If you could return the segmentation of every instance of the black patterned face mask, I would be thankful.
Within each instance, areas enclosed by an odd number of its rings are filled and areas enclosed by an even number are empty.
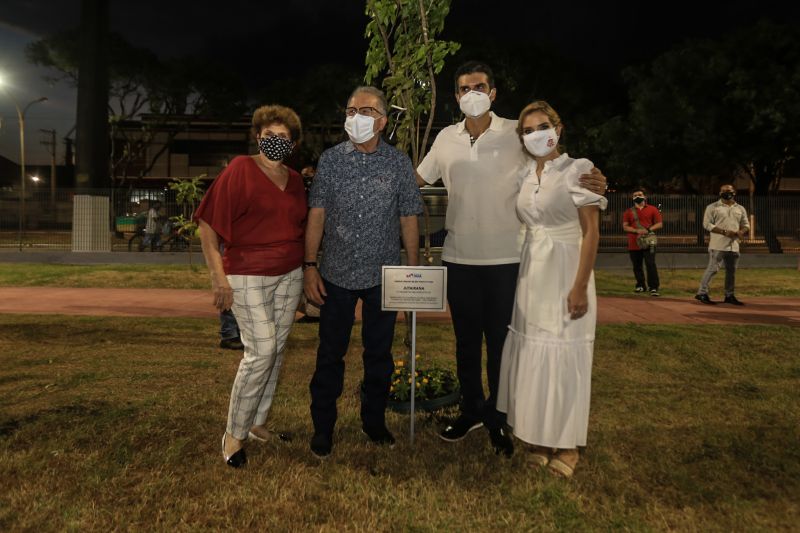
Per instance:
[[[259,150],[270,160],[275,161],[279,161],[284,159],[291,153],[294,143],[291,141],[282,137],[276,136],[271,136],[269,137],[263,137],[259,138]]]

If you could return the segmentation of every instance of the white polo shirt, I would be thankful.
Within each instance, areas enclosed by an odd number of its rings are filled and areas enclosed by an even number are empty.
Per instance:
[[[448,192],[448,203],[445,225],[447,232],[442,254],[443,261],[462,264],[487,265],[515,263],[520,261],[521,223],[516,214],[516,202],[522,175],[529,161],[516,134],[517,121],[500,118],[490,111],[492,119],[489,127],[471,146],[469,133],[463,121],[445,128],[437,136],[429,152],[419,166],[418,173],[429,185],[441,178]]]

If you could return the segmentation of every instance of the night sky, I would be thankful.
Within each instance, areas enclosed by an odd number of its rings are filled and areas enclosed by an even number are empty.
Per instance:
[[[646,61],[687,38],[716,37],[764,18],[791,24],[800,24],[800,3],[794,2],[732,0],[722,9],[717,2],[548,2],[519,2],[454,0],[443,37],[461,42],[477,58],[492,62],[490,42],[512,47],[552,50],[584,70],[586,82],[616,89],[621,68]],[[278,77],[298,76],[320,64],[336,62],[360,68],[366,51],[364,2],[360,0],[293,0],[284,2],[227,0],[223,2],[147,0],[132,1],[110,0],[111,29],[123,35],[132,44],[153,50],[165,57],[194,54],[225,62],[240,73],[252,94]],[[50,101],[32,107],[26,116],[26,140],[29,160],[35,165],[48,162],[40,140],[39,128],[56,129],[61,138],[74,126],[76,93],[63,85],[51,86],[41,78],[48,73],[25,63],[24,45],[43,36],[78,26],[80,0],[2,0],[0,7],[0,74],[10,86],[11,94],[21,106],[43,95]],[[0,91],[0,155],[19,161],[17,114],[7,96]]]

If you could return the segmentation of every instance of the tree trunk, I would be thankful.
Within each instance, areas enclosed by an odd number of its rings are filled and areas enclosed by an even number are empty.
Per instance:
[[[755,188],[754,204],[753,209],[757,226],[760,228],[763,233],[767,247],[770,253],[783,253],[781,246],[776,234],[770,206],[770,185],[773,181],[776,175],[777,167],[772,164],[765,163],[755,165],[755,178],[754,182]]]

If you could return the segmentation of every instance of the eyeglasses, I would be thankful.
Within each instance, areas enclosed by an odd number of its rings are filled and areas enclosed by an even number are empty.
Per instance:
[[[345,112],[346,116],[351,117],[355,116],[357,114],[365,116],[369,116],[374,117],[378,116],[382,116],[385,114],[373,107],[362,107],[358,108],[354,107],[346,107]]]

